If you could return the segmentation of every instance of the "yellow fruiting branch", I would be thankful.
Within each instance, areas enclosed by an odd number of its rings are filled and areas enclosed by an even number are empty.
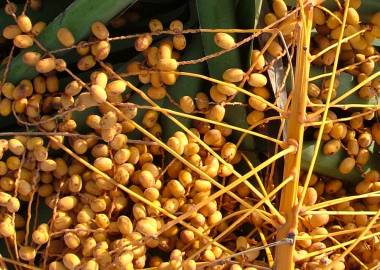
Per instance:
[[[341,49],[342,41],[344,35],[344,31],[347,19],[348,12],[349,8],[349,0],[345,4],[345,8],[343,18],[343,24],[340,33],[336,53],[334,61],[332,74],[329,85],[327,97],[320,127],[318,132],[318,136],[316,141],[313,155],[308,169],[307,174],[301,196],[300,198],[298,207],[300,208],[302,205],[306,195],[307,188],[309,184],[314,168],[316,161],[317,161],[318,151],[322,141],[323,131],[326,124],[330,103],[332,95],[332,92],[336,78],[336,74],[338,65],[339,57]]]
[[[358,238],[353,241],[348,248],[344,250],[344,252],[339,256],[330,264],[323,268],[323,270],[328,270],[333,269],[333,268],[336,263],[337,262],[343,259],[349,254],[350,254],[353,249],[362,241],[364,240],[367,235],[367,234],[372,228],[375,223],[379,217],[380,215],[380,210],[378,210],[378,211],[365,228],[360,234]]]
[[[359,263],[363,269],[368,269],[368,268],[356,255],[351,252],[350,251],[350,255],[357,263],[358,261],[358,265]],[[341,243],[333,237],[331,236],[327,237],[334,243],[339,245]],[[342,247],[343,250],[346,250],[346,247]]]
[[[327,47],[316,54],[312,56],[311,61],[313,61],[324,54],[333,49],[337,47],[339,43],[339,42],[340,41],[336,42]],[[341,42],[346,42],[350,40],[359,35],[360,35],[366,31],[366,29],[365,29],[358,31],[353,34],[342,39]]]
[[[328,247],[327,248],[311,252],[307,254],[300,256],[299,260],[304,260],[308,258],[312,258],[312,257],[327,253],[334,251],[347,246],[356,242],[356,239],[353,239],[339,244]],[[367,234],[367,235],[361,238],[361,241],[367,240],[378,236],[380,235],[380,232],[376,232],[376,233]]]
[[[332,101],[331,102],[329,106],[337,105],[337,104],[356,92],[357,91],[370,82],[380,76],[380,71],[378,71],[371,75],[367,78],[352,88],[351,89],[347,89],[343,94]],[[315,117],[315,116],[320,114],[320,113],[324,112],[324,109],[322,108],[310,114],[310,117]],[[333,74],[335,78],[336,73],[336,71],[334,74],[330,73],[332,76]],[[369,107],[367,106],[369,105],[365,106],[363,107]],[[344,106],[346,105],[341,105]]]
[[[274,263],[274,261],[272,253],[269,247],[266,247],[265,250],[269,266],[272,267],[273,267]],[[258,227],[258,232],[261,240],[263,244],[263,245],[267,246],[268,244],[268,243],[265,237],[264,233],[261,228]]]
[[[186,165],[193,169],[202,176],[206,176],[208,180],[212,183],[217,186],[223,190],[223,185],[222,185],[210,177],[198,168],[193,165],[181,156],[179,155],[172,149],[155,137],[150,134],[147,134],[147,131],[136,123],[134,123],[137,129],[158,143],[167,151],[177,158]],[[168,113],[164,111],[162,111],[163,114],[176,124],[182,129],[190,136],[194,139],[207,150],[211,153],[214,153],[214,156],[217,157],[222,164],[229,165],[207,145],[199,138],[179,121]],[[136,92],[154,107],[156,108],[160,108],[156,103],[147,96],[139,89],[129,82],[127,81],[127,86]],[[234,170],[233,169],[233,174],[238,177],[244,179],[242,182],[250,188],[253,193],[260,198],[264,197],[249,181],[245,181],[249,178],[246,178]],[[282,220],[282,216],[269,200],[265,202],[273,214],[280,220]],[[250,207],[250,204],[240,198],[234,194],[234,198],[238,201],[242,203],[246,207]],[[122,78],[106,65],[102,64],[103,67],[113,74],[119,78]],[[123,115],[117,107],[108,102],[107,104],[113,109]],[[284,150],[288,150],[293,147],[288,147],[290,148]],[[217,121],[216,124],[220,124]],[[122,117],[126,118],[125,116]]]
[[[138,194],[126,187],[120,184],[115,180],[86,161],[84,160],[60,142],[54,137],[50,135],[49,139],[53,141],[63,150],[75,159],[91,170],[95,172],[100,175],[113,184],[121,190],[125,192],[131,196],[155,209],[156,209],[162,213],[175,221],[181,224],[185,227],[191,230],[196,234],[202,238],[209,238],[196,228],[188,224],[162,208],[157,206],[150,201],[144,197]],[[216,244],[228,253],[232,253],[232,251],[217,243]]]
[[[294,180],[287,184],[284,188],[281,194],[280,208],[280,212],[285,213],[286,220],[286,224],[279,229],[277,235],[277,240],[285,239],[289,234],[296,234],[297,230],[297,212],[294,212],[297,202],[297,194],[300,171],[301,158],[304,130],[304,125],[306,117],[307,96],[308,82],[310,66],[310,41],[312,25],[313,6],[302,1],[297,1],[301,12],[301,22],[299,22],[295,30],[297,39],[297,52],[294,89],[292,89],[292,102],[290,105],[290,110],[287,129],[288,141],[294,141],[298,146],[298,151],[285,157],[284,174],[284,178],[294,175]],[[294,244],[290,245],[277,246],[275,256],[275,267],[280,267],[285,270],[293,270],[295,266],[293,260]]]
[[[153,106],[138,106],[138,108],[143,109],[147,109],[161,112],[162,113],[167,113],[172,115],[176,115],[182,117],[200,121],[212,124],[217,125],[241,132],[244,134],[248,134],[251,135],[268,140],[269,141],[277,144],[283,147],[284,145],[283,141],[281,141],[261,133],[252,131],[250,129],[246,129],[235,126],[225,123],[201,117],[194,115],[183,113],[165,108]],[[276,120],[280,118],[281,117],[275,117],[271,119],[266,118],[258,122],[258,124],[260,124],[265,123],[271,120]]]
[[[261,96],[256,95],[242,88],[231,83],[226,82],[204,75],[190,72],[176,71],[172,71],[166,72],[168,71],[148,70],[144,70],[144,71],[129,73],[123,73],[119,75],[122,78],[133,76],[145,73],[172,73],[180,76],[184,76],[202,79],[210,82],[223,85],[228,86],[237,91],[243,93],[248,96],[253,97],[267,105],[270,108],[282,114],[282,110],[275,105],[261,97]]]
[[[358,195],[348,196],[325,201],[317,204],[305,207],[306,212],[307,211],[310,211],[327,207],[328,206],[333,206],[337,204],[343,203],[365,198],[371,198],[380,197],[380,192],[378,191],[373,191],[375,192],[371,192]]]
[[[241,224],[244,219],[245,219],[260,207],[264,202],[266,200],[277,194],[278,191],[282,188],[288,183],[294,179],[290,176],[288,179],[284,179],[284,181],[279,185],[270,193],[268,194],[251,208],[248,212],[245,213],[229,226],[227,230],[224,231],[215,238],[214,238],[213,242],[212,242],[200,249],[189,258],[193,258],[198,255],[210,245],[214,243],[216,241],[218,241],[234,228],[240,224]]]

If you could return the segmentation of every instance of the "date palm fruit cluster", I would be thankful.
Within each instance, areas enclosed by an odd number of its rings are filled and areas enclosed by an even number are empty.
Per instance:
[[[229,0],[189,1],[181,4],[168,0],[163,4],[147,1],[91,0],[61,1],[62,9],[57,11],[49,1],[30,0],[23,4],[6,1],[0,19],[10,23],[0,26],[2,33],[0,41],[3,80],[0,85],[0,224],[1,248],[0,269],[12,267],[56,270],[137,269],[182,270],[209,269],[249,270],[268,269],[281,265],[288,269],[310,270],[325,269],[376,269],[380,264],[379,224],[372,217],[378,218],[380,181],[380,166],[376,163],[380,141],[377,100],[380,89],[377,40],[380,36],[380,12],[373,11],[363,20],[361,12],[366,3],[359,0],[311,3],[295,6],[283,0],[261,1],[267,12],[260,15],[262,34],[249,27],[207,27],[215,20],[225,25],[219,16],[202,16],[203,12],[215,9],[214,2],[223,7],[230,5]],[[312,161],[303,158],[287,179],[281,163],[274,158],[294,153],[300,145],[285,136],[288,121],[297,116],[291,109],[293,92],[298,87],[296,57],[306,10],[313,8],[308,18],[311,30],[309,45],[310,77],[306,78],[305,118],[298,121],[304,125],[304,146],[321,144],[314,171],[307,172]],[[293,241],[285,243],[292,251],[292,259],[284,264],[277,257],[277,245],[284,245],[276,234],[285,226],[289,226],[289,214],[282,211],[282,189],[297,173],[299,177],[293,196],[297,200]],[[175,10],[153,18],[146,7],[163,11],[171,4]],[[46,8],[52,21],[44,21],[41,17]],[[260,1],[239,0],[237,7]],[[347,102],[342,102],[350,88],[355,89]],[[77,18],[85,13],[84,7],[91,7],[87,18]],[[324,120],[324,110],[328,105],[329,109]]]

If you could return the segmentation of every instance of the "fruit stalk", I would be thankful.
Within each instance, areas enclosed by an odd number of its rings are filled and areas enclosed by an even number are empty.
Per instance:
[[[291,103],[287,131],[288,137],[288,141],[297,143],[298,148],[297,152],[290,154],[285,157],[284,172],[284,179],[293,175],[294,179],[285,186],[281,194],[280,209],[280,213],[285,213],[286,222],[278,231],[277,240],[283,239],[292,235],[296,234],[297,224],[297,213],[293,213],[297,203],[297,194],[300,172],[302,148],[304,137],[304,132],[306,115],[307,97],[308,82],[310,67],[310,39],[312,24],[312,19],[313,9],[312,5],[305,5],[301,3],[301,11],[302,23],[299,23],[295,30],[298,36],[296,68],[295,73],[295,84],[292,93],[292,100],[295,101]],[[275,254],[275,268],[286,270],[293,270],[295,266],[293,258],[295,243],[294,244],[277,246]]]

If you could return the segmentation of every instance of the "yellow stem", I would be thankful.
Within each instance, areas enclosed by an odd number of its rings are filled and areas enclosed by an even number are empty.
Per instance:
[[[380,107],[380,105],[376,104],[337,104],[331,105],[330,103],[330,108],[334,107],[335,108],[340,108],[344,110],[347,110],[351,108],[366,108],[379,109]],[[314,104],[309,104],[308,107],[325,107],[325,104],[316,104],[312,103]]]
[[[234,217],[238,216],[247,212],[251,211],[251,209],[249,208],[247,209],[243,209],[232,213],[223,217],[220,221],[215,224],[211,226],[207,229],[208,232],[219,225],[223,222],[228,220]],[[274,221],[267,217],[266,214],[270,214],[265,211],[260,209],[256,209],[258,215],[273,226],[275,226],[276,225]]]
[[[318,203],[314,205],[308,206],[305,207],[305,211],[310,211],[323,208],[330,206],[331,206],[345,202],[347,202],[359,199],[366,198],[380,197],[380,193],[379,191],[376,191],[372,192],[363,194],[350,196],[339,198]]]
[[[143,109],[147,109],[157,111],[162,113],[166,113],[179,116],[204,122],[212,124],[217,125],[241,132],[245,134],[249,134],[254,136],[259,137],[280,145],[280,146],[284,146],[284,142],[257,132],[251,131],[250,129],[246,129],[235,126],[225,123],[216,121],[202,117],[199,117],[194,115],[183,113],[165,108],[160,107],[150,106],[142,105],[144,106],[138,106],[138,108]],[[267,119],[263,119],[262,122],[265,123]],[[279,118],[281,117],[275,117],[277,118],[275,119]]]
[[[349,245],[355,243],[356,239],[352,239],[354,240],[350,240],[337,245],[331,246],[324,249],[311,252],[310,252],[307,254],[300,256],[300,260],[304,260],[308,258],[310,258],[333,251],[337,250],[341,248]],[[365,236],[360,240],[366,240],[380,235],[380,232],[375,232],[377,233],[373,233]]]
[[[354,87],[348,90],[344,91],[344,94],[343,94],[332,101],[330,105],[335,105],[337,104],[360,89],[367,84],[373,80],[380,76],[380,71],[378,71],[367,78],[363,81],[358,84]],[[310,114],[311,117],[314,117],[324,111],[324,109],[320,109]]]
[[[17,197],[18,193],[18,188],[19,182],[21,175],[21,170],[24,164],[26,155],[26,151],[25,151],[22,156],[21,162],[18,170],[17,171],[16,178],[14,182],[14,187],[15,185],[14,192],[14,197],[18,198]],[[17,260],[19,260],[19,255],[17,243],[16,230],[13,235],[13,246],[15,254]],[[15,224],[15,219],[16,213],[12,213],[12,224]],[[28,214],[27,219],[29,219],[32,217],[29,215]],[[26,227],[27,231],[30,228]],[[25,242],[27,246],[27,241],[25,241]]]
[[[368,269],[368,268],[356,255],[351,252],[349,254],[357,263],[361,265],[363,269]],[[329,236],[328,238],[333,242],[334,242],[334,243],[339,245],[341,243],[333,237]],[[344,250],[346,250],[346,248],[344,247],[341,248]]]
[[[374,56],[370,56],[363,60],[341,68],[337,70],[337,74],[339,74],[347,70],[351,70],[356,67],[371,60],[377,61],[380,57],[379,55],[372,55]],[[330,72],[328,73],[323,73],[309,78],[309,82],[310,82],[321,79],[331,76],[332,73]]]
[[[308,81],[310,66],[310,40],[312,24],[313,7],[309,1],[306,8],[303,0],[298,0],[298,6],[300,6],[302,23],[298,23],[295,31],[297,43],[297,53],[295,79],[295,84],[291,93],[293,102],[291,104],[287,127],[288,141],[292,141],[298,145],[297,152],[287,156],[285,159],[283,174],[285,178],[293,174],[294,180],[287,184],[282,191],[279,208],[281,213],[285,213],[286,217],[286,224],[278,229],[276,239],[279,240],[286,238],[289,234],[296,234],[298,223],[298,213],[294,212],[296,204],[301,161],[302,148],[304,136],[304,122],[306,118],[307,95]],[[293,270],[295,267],[293,256],[295,248],[295,244],[290,245],[283,245],[275,247],[275,267],[285,270]]]
[[[236,90],[245,94],[251,97],[255,97],[255,98],[264,103],[270,108],[274,110],[275,110],[281,114],[283,110],[277,107],[277,106],[266,100],[260,96],[254,94],[240,87],[236,86],[233,84],[229,83],[219,80],[203,75],[194,73],[186,72],[178,72],[177,70],[176,74],[181,75],[187,76],[191,76],[202,79],[207,80],[214,83],[225,85],[229,86]]]
[[[324,127],[325,127],[329,109],[329,107],[332,95],[332,92],[336,78],[336,73],[338,65],[342,42],[343,34],[344,36],[344,31],[346,24],[349,7],[349,0],[345,2],[345,8],[343,18],[343,22],[341,30],[339,36],[336,53],[334,61],[332,74],[331,79],[329,85],[327,97],[321,124],[318,132],[318,136],[316,141],[314,150],[313,154],[308,170],[304,184],[304,187],[301,194],[299,201],[298,207],[301,207],[305,198],[306,194],[314,168],[317,158],[322,139]]]
[[[336,48],[338,45],[339,41],[332,44],[326,48],[322,50],[316,54],[311,56],[311,61],[315,61],[315,59],[316,59],[332,49]],[[353,34],[342,39],[341,42],[346,42],[355,37],[362,34],[363,33],[367,31],[364,28],[363,30],[356,32]]]
[[[269,175],[267,181],[267,189],[270,190],[273,188],[273,182],[274,184],[273,178],[275,173],[276,163],[278,162],[273,162],[271,166]],[[284,135],[286,120],[284,117],[282,120],[281,118],[281,124],[280,124],[277,136],[277,139],[280,139],[282,135]],[[287,111],[288,111],[290,105],[292,95],[290,94],[284,107],[286,112]],[[274,153],[275,154],[278,152],[279,148],[280,147],[276,144],[275,146]],[[294,77],[293,80],[294,82]]]
[[[274,264],[273,256],[269,247],[266,247],[265,250],[268,261],[269,267],[272,268]],[[261,240],[263,245],[267,246],[268,243],[263,232],[259,226],[257,229]]]
[[[340,2],[338,1],[340,0],[334,0],[334,1],[336,4],[339,10],[343,9],[342,8],[342,6]]]
[[[354,119],[358,118],[371,114],[377,110],[378,109],[372,109],[367,111],[348,117],[335,119],[333,120],[326,120],[325,123],[336,123],[341,122],[350,121]],[[322,124],[321,120],[316,122],[310,122],[305,125],[306,127],[313,126],[317,126]]]
[[[306,6],[305,5],[306,1],[302,0],[297,0],[298,6],[300,7],[301,21],[301,22],[303,26],[307,26],[308,24],[307,25],[308,18],[306,17],[310,17],[306,15],[305,10]],[[303,33],[306,34],[307,34],[308,31],[304,28],[306,27],[302,27],[301,31],[305,32]],[[311,1],[310,4],[312,4]]]
[[[358,238],[354,240],[354,242],[350,244],[351,245],[331,263],[328,265],[322,268],[324,270],[329,270],[333,268],[336,262],[341,260],[345,258],[360,242],[364,240],[367,234],[375,223],[380,215],[380,209],[377,213],[371,220],[365,228],[361,233]]]
[[[276,155],[270,158],[263,162],[254,169],[249,172],[238,179],[234,180],[233,182],[219,190],[214,193],[205,200],[199,203],[194,207],[194,211],[198,211],[202,207],[206,205],[211,201],[214,200],[223,194],[226,193],[232,189],[245,181],[251,177],[256,173],[264,168],[270,164],[275,160],[294,152],[296,150],[293,145],[288,148],[283,150]],[[193,213],[189,212],[177,217],[177,220],[170,221],[165,225],[174,225],[178,223],[178,220],[181,220],[188,218]],[[256,209],[264,203],[267,203],[269,194],[267,197],[261,197],[259,202],[254,205],[249,207],[252,210]],[[290,181],[294,178],[291,175],[286,182]],[[279,222],[283,221],[280,218]]]
[[[247,129],[244,130],[247,132],[242,133],[237,142],[236,145],[238,147],[240,146],[244,139],[249,133],[250,135],[251,130],[252,130],[256,127],[262,124],[268,123],[270,121],[276,120],[280,120],[284,118],[281,116],[273,116],[261,120],[252,125]],[[278,139],[277,137],[277,141],[280,141],[279,137]],[[278,145],[277,143],[276,145]]]
[[[336,15],[333,12],[321,5],[318,5],[317,7],[322,10],[329,14],[329,15],[333,17],[341,24],[343,24],[342,20]]]
[[[255,177],[258,183],[263,195],[266,196],[267,196],[267,193],[264,185],[262,180],[258,174],[256,172]],[[241,154],[243,158],[250,168],[252,171],[254,168],[254,166],[253,165],[248,158],[244,153],[241,153]]]
[[[353,215],[351,216],[360,215],[367,215],[372,216],[377,214],[377,211],[346,211],[320,210],[315,210],[317,211],[311,210],[313,211],[307,211],[302,214],[303,215],[323,214],[334,215]]]
[[[244,214],[241,216],[231,224],[229,225],[227,229],[222,232],[210,242],[203,246],[198,250],[196,252],[189,256],[189,259],[193,259],[195,258],[199,255],[205,250],[213,244],[214,244],[218,241],[219,241],[226,235],[235,229],[236,226],[242,225],[242,221],[246,219],[251,213],[251,211],[248,211],[248,212]]]
[[[229,232],[236,226],[241,223],[241,221],[248,217],[251,214],[267,200],[268,200],[290,181],[292,181],[292,177],[287,178],[289,179],[284,179],[284,181],[279,185],[270,193],[254,205],[248,212],[241,216],[240,216],[238,220],[237,220],[224,231],[210,242],[209,244],[205,246],[200,249],[195,253],[190,256],[190,259],[195,257],[200,254],[203,250],[207,249],[208,245],[214,244],[214,241],[218,241],[220,239]]]
[[[213,83],[225,85],[230,87],[249,96],[255,97],[255,98],[264,103],[269,107],[272,109],[276,110],[277,112],[282,113],[282,110],[270,102],[266,100],[260,96],[254,94],[246,90],[231,83],[226,82],[213,78],[200,74],[188,72],[178,71],[169,71],[169,72],[154,70],[145,70],[138,72],[126,73],[122,73],[118,75],[122,78],[123,78],[144,73],[144,74],[149,73],[170,73],[175,74],[179,76],[186,76],[206,80]]]
[[[345,235],[352,236],[352,235],[365,229],[365,227],[357,227],[359,228],[344,230],[333,232],[331,232],[326,235],[327,234],[317,235],[300,235],[296,236],[296,240],[298,241],[303,240],[313,240],[317,239],[321,237],[333,237]],[[380,227],[380,224],[373,226],[374,229]]]

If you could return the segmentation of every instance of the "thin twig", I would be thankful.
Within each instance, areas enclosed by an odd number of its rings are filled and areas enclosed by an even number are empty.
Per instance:
[[[95,134],[83,134],[64,132],[50,132],[36,131],[24,132],[20,132],[14,131],[16,132],[0,132],[0,137],[11,137],[20,135],[27,136],[64,136],[68,137],[89,138],[96,138],[101,139],[101,137]],[[159,145],[155,142],[151,141],[128,139],[128,143],[135,144],[144,144],[152,146],[154,146]]]
[[[290,238],[284,238],[284,239],[270,243],[269,244],[257,247],[253,247],[243,251],[235,253],[235,254],[228,256],[222,258],[209,263],[201,266],[198,268],[201,269],[205,267],[210,267],[216,265],[222,264],[223,263],[227,260],[240,256],[244,255],[253,251],[258,251],[268,248],[283,245],[291,245],[294,243],[294,239]],[[272,268],[267,268],[270,269]]]
[[[8,74],[10,69],[10,65],[12,60],[15,48],[15,46],[13,45],[9,54],[8,57],[7,61],[3,75],[3,76],[1,84],[2,85],[6,82]]]

